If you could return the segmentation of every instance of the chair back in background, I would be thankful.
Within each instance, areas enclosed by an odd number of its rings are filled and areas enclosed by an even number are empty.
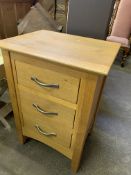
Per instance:
[[[129,39],[129,38],[131,31],[131,0],[121,0],[119,6],[118,10],[113,26],[111,34],[111,36],[115,36]]]
[[[100,39],[106,39],[106,38],[108,34],[109,25],[111,18],[115,1],[116,0],[70,0],[69,3],[68,19],[67,24],[67,33],[72,34],[88,37],[90,37]]]

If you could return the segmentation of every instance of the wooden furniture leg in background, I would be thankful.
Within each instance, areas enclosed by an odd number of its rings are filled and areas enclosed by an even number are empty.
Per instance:
[[[6,129],[10,130],[11,128],[8,122],[7,122],[5,118],[11,111],[12,113],[12,108],[11,103],[7,103],[7,105],[5,100],[4,103],[5,101],[5,105],[1,108],[0,109],[0,120]],[[2,102],[3,102],[3,101],[2,100]]]
[[[1,55],[1,52],[0,54],[0,121],[4,126],[6,129],[10,130],[11,127],[10,126],[8,122],[7,122],[5,118],[12,110],[11,104],[9,100],[9,96],[7,90],[7,83],[5,77],[5,72],[4,68],[3,59]]]
[[[67,18],[68,8],[68,1],[70,0],[65,0],[65,14]]]
[[[125,47],[124,49],[123,47],[123,56],[121,62],[121,67],[124,67],[127,61],[130,50],[130,49]]]
[[[55,0],[55,4],[54,17],[55,21],[56,20],[56,16],[57,8],[57,0]]]

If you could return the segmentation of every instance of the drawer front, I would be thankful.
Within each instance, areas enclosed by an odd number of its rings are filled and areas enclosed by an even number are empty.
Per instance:
[[[59,127],[55,126],[46,126],[46,124],[38,118],[37,120],[32,120],[34,119],[30,116],[26,114],[24,116],[24,126],[22,126],[22,130],[24,135],[27,136],[31,136],[29,137],[35,138],[40,141],[43,140],[43,143],[45,140],[45,144],[47,142],[51,142],[55,144],[58,144],[64,147],[69,148],[71,144],[71,138],[72,136],[70,130],[68,130],[68,128],[59,129]]]
[[[23,134],[27,136],[29,136],[33,138],[39,138],[37,139],[41,141],[41,139],[45,140],[45,142],[49,142],[48,141],[53,143],[53,142],[57,144],[61,145],[67,148],[69,148],[71,143],[72,131],[68,128],[60,126],[60,127],[51,123],[48,125],[42,118],[38,117],[37,118],[33,116],[30,114],[26,113],[26,115],[24,112],[23,117],[24,121],[24,125],[22,125]]]
[[[57,97],[61,99],[63,99],[73,103],[76,103],[78,94],[80,80],[77,78],[69,76],[50,70],[42,68],[32,65],[18,61],[16,61],[16,69],[17,73],[18,83],[23,85],[32,89],[34,89],[43,93],[49,94],[49,95]]]
[[[23,117],[25,113],[27,117],[28,116],[32,117],[32,121],[33,120],[37,122],[37,119],[45,123],[46,126],[50,126],[50,125],[56,128],[58,127],[61,130],[63,130],[63,126],[64,128],[68,128],[70,131],[73,127],[73,125],[75,114],[75,110],[73,109],[68,108],[55,102],[53,102],[44,97],[41,93],[37,93],[36,95],[36,91],[31,91],[23,86],[19,86],[20,98]],[[25,121],[25,118],[24,119]]]

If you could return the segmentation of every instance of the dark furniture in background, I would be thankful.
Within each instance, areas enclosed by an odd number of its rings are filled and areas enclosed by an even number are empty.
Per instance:
[[[67,29],[67,33],[72,34],[89,37],[100,39],[106,39],[108,33],[109,25],[111,18],[115,1],[116,0],[70,0],[69,3]]]
[[[18,34],[17,27],[17,23],[19,20],[19,19],[23,18],[28,11],[29,11],[31,6],[33,5],[34,1],[35,0],[0,0],[0,37],[1,39],[9,37],[16,36]]]

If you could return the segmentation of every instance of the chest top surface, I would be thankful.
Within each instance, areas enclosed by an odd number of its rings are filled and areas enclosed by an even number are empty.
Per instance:
[[[119,50],[120,46],[120,44],[105,41],[88,38],[77,36],[66,34],[58,33],[50,31],[41,30],[36,32],[31,33],[6,39],[0,41],[0,48],[8,50],[13,51],[24,54],[37,57],[41,59],[56,63],[62,65],[68,66],[72,68],[87,72],[89,71],[100,74],[107,75],[116,56]]]

